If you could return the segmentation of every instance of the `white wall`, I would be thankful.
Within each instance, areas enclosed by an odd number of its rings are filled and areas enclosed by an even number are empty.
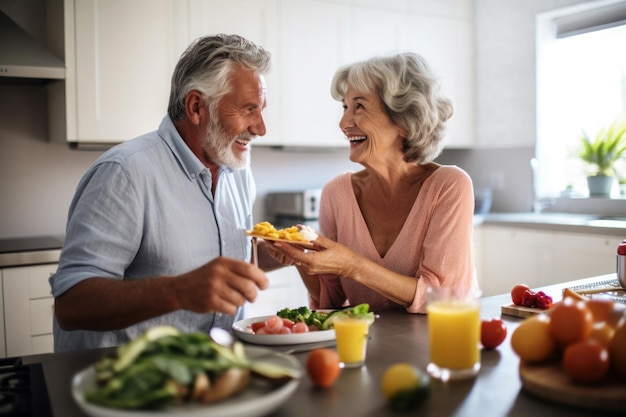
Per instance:
[[[76,186],[83,174],[102,152],[71,150],[66,144],[49,142],[47,138],[46,101],[45,87],[38,85],[0,85],[0,239],[5,238],[44,235],[58,235],[64,233],[67,211]],[[259,221],[264,220],[263,198],[268,191],[287,190],[320,187],[331,178],[344,171],[359,168],[348,160],[348,148],[330,152],[307,153],[279,151],[256,146],[253,150],[252,165],[257,183],[258,197],[254,214]]]
[[[493,211],[529,211],[530,185],[529,156],[533,154],[535,131],[535,82],[534,35],[535,13],[585,2],[585,0],[475,0],[477,81],[476,92],[477,137],[480,145],[498,149],[483,149],[467,151],[445,151],[439,161],[458,165],[470,172],[476,183],[482,185],[489,181],[488,175],[494,172],[503,174],[504,188],[494,192]],[[43,86],[21,86],[5,85],[0,79],[0,238],[17,237],[47,234],[60,234],[64,232],[67,209],[77,183],[84,172],[102,152],[71,151],[66,145],[49,143],[47,139],[46,100]],[[330,153],[291,153],[255,148],[253,152],[253,168],[256,175],[260,199],[269,191],[321,186],[328,179],[355,166],[347,160],[347,150]],[[43,13],[25,15],[22,23],[33,28],[32,33],[40,39],[43,35]],[[28,1],[0,0],[0,9],[5,10],[22,7]],[[259,200],[255,209],[256,218],[262,217],[262,204]]]

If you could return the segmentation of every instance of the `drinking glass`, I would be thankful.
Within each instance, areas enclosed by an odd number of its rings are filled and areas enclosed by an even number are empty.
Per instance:
[[[353,368],[360,367],[364,364],[366,356],[367,342],[369,330],[372,320],[367,318],[351,317],[338,317],[334,317],[333,324],[336,337],[337,350],[341,363],[344,368]]]
[[[448,287],[438,287],[428,289],[427,319],[429,339],[430,361],[427,367],[428,373],[433,377],[444,381],[474,377],[480,371],[480,322],[479,291],[465,290]]]

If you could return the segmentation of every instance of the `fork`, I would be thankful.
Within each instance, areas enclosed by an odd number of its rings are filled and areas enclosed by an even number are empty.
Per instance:
[[[252,237],[252,262],[257,268],[258,266],[258,256],[257,239],[256,237]]]

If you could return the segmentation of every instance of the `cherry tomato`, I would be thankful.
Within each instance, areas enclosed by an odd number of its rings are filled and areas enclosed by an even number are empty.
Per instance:
[[[606,376],[609,370],[609,354],[606,347],[594,340],[585,340],[569,344],[564,352],[562,360],[562,365],[565,372],[572,381],[579,384],[586,384],[588,385],[600,383]]]
[[[524,284],[516,284],[511,291],[511,295],[512,301],[515,305],[522,305],[522,296],[525,290],[531,290],[529,289],[531,288]]]
[[[314,385],[323,388],[330,387],[338,377],[341,371],[339,356],[336,351],[328,349],[316,349],[311,352],[307,358],[306,369],[310,379]]]
[[[521,305],[527,307],[534,307],[536,299],[536,295],[534,291],[527,289],[522,294],[522,298]]]
[[[483,320],[481,323],[481,343],[485,349],[494,349],[502,343],[506,337],[507,333],[507,329],[505,323],[500,319],[495,318],[490,320]]]
[[[255,322],[250,325],[250,327],[253,333],[257,333],[257,331],[265,326],[265,322]]]

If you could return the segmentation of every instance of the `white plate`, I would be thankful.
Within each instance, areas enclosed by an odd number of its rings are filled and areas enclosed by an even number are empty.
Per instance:
[[[335,334],[334,330],[324,330],[312,331],[304,333],[285,334],[265,335],[255,335],[248,326],[256,322],[264,321],[272,316],[261,316],[263,317],[248,318],[234,323],[232,327],[237,336],[243,341],[256,344],[267,345],[285,345],[310,343],[326,341],[330,341],[335,339]]]
[[[294,379],[279,387],[275,387],[261,378],[253,376],[249,385],[246,390],[233,397],[212,405],[190,404],[170,407],[160,411],[138,411],[109,408],[88,403],[85,399],[84,393],[95,387],[95,371],[93,367],[89,367],[75,375],[72,382],[72,396],[83,411],[91,417],[143,417],[166,416],[195,417],[257,417],[267,415],[282,405],[292,395],[299,383],[299,379]],[[292,368],[301,376],[302,372],[300,364],[293,356],[271,351],[267,349],[255,347],[246,347],[246,354],[249,359],[259,358],[259,361],[269,362]]]

